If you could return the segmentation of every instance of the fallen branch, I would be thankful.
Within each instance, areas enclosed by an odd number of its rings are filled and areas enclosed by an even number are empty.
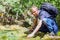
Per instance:
[[[50,38],[55,39],[60,39],[60,36],[49,36]]]
[[[60,40],[60,36],[52,36],[46,35],[40,40]]]

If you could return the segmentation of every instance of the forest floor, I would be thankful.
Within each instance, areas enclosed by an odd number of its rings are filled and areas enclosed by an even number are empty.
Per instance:
[[[27,32],[29,29],[26,28],[18,25],[0,25],[0,40],[60,40],[60,38],[58,38],[50,36],[47,34],[41,38],[38,34],[37,36],[31,38],[27,38],[27,35],[29,35],[24,32]],[[41,35],[43,35],[42,33]]]

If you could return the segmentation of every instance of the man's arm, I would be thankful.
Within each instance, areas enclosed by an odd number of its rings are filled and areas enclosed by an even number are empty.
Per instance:
[[[42,20],[41,19],[38,23],[38,24],[32,33],[27,36],[27,37],[31,37],[35,35],[34,34],[38,31],[42,24]]]
[[[38,24],[35,29],[32,33],[33,34],[34,34],[38,31],[42,24],[42,20],[41,19],[38,23]]]

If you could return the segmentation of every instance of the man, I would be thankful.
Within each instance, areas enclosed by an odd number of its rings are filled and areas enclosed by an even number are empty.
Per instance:
[[[42,8],[41,7],[39,11],[38,8],[36,6],[32,6],[31,10],[33,15],[34,15],[36,19],[39,19],[38,23],[36,27],[32,33],[27,36],[28,37],[33,37],[35,34],[35,32],[36,34],[39,29],[40,31],[45,33],[49,32],[51,36],[52,35],[53,35],[57,34],[58,30],[58,28],[54,17],[49,14],[49,12]],[[50,3],[47,3],[46,3],[47,4],[48,4],[49,7]],[[45,2],[44,4],[45,6]],[[50,8],[52,8],[51,6]],[[43,7],[44,7],[44,6],[43,5]],[[46,6],[46,8],[47,8],[47,7]]]

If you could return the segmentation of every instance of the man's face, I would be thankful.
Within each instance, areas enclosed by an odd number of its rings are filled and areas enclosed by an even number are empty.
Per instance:
[[[35,17],[38,16],[38,9],[36,8],[32,8],[32,13]]]

